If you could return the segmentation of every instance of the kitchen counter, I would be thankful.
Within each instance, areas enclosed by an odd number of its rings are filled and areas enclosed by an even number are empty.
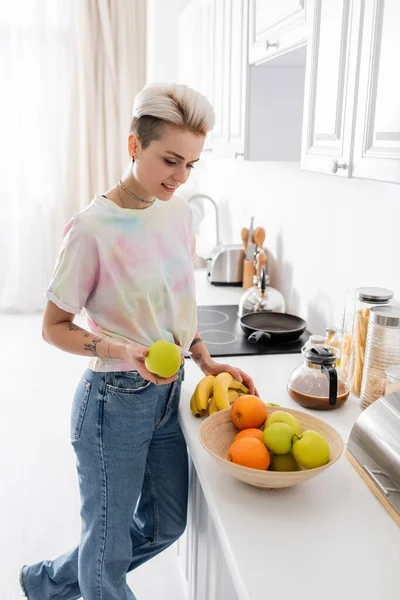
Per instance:
[[[187,443],[192,463],[189,515],[186,545],[186,575],[189,581],[189,600],[260,600],[266,598],[320,600],[376,599],[393,600],[399,596],[398,569],[400,562],[400,530],[343,455],[337,463],[309,482],[281,490],[262,490],[238,481],[222,470],[200,444],[198,434],[202,419],[196,419],[190,412],[189,399],[202,374],[194,363],[188,359],[180,406],[180,421]],[[282,406],[303,410],[286,393],[286,383],[291,372],[302,358],[298,355],[227,357],[226,363],[240,367],[252,376],[264,402],[276,402]],[[310,411],[336,428],[346,443],[352,427],[361,411],[356,400],[351,397],[341,408],[333,411]],[[198,282],[198,298],[201,305],[201,290],[207,289],[207,303],[228,303],[225,296],[223,301],[216,297],[215,288],[202,280],[201,273],[196,275]],[[233,303],[237,303],[242,290],[231,288]]]

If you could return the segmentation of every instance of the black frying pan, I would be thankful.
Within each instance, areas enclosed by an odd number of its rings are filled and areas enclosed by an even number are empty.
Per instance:
[[[298,341],[305,330],[307,325],[305,321],[299,317],[290,314],[266,311],[244,314],[240,319],[240,324],[243,331],[248,336],[247,341],[253,344],[261,340],[277,343],[286,343]]]

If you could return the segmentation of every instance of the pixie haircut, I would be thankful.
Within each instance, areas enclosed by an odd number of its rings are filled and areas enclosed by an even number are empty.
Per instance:
[[[204,135],[214,127],[214,111],[212,106],[205,96],[185,85],[162,83],[153,83],[145,86],[136,96],[133,107],[133,116],[130,131],[139,137],[143,150],[153,141],[161,138],[166,124],[172,124],[199,134]]]

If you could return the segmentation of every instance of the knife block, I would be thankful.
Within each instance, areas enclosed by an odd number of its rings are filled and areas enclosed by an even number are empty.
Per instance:
[[[243,290],[247,290],[249,288],[253,286],[254,268],[254,262],[255,261],[251,260],[244,259],[243,266]]]

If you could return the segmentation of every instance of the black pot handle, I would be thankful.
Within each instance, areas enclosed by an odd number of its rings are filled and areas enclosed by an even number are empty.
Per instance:
[[[329,382],[329,405],[332,406],[336,405],[338,384],[337,379],[337,371],[333,365],[321,365],[321,369],[323,373],[327,375]]]
[[[250,335],[247,340],[249,343],[254,344],[261,340],[261,339],[270,340],[272,336],[271,335],[270,333],[261,330],[257,330],[251,334]]]

